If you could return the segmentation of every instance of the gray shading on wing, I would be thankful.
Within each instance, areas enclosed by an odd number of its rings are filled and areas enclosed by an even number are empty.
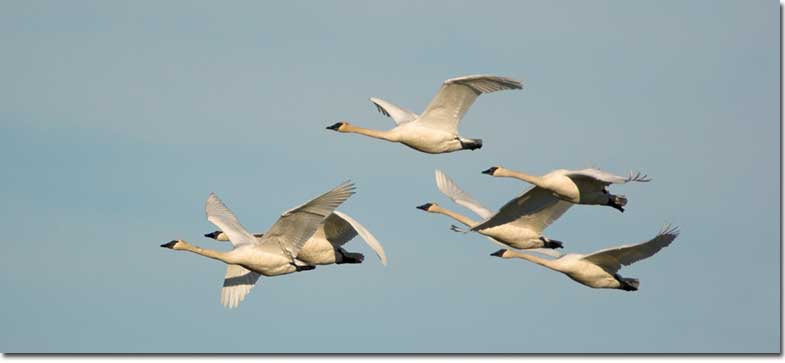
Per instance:
[[[522,82],[508,78],[488,75],[474,75],[450,79],[444,82],[417,122],[423,126],[448,132],[457,133],[458,124],[464,115],[479,95],[503,90],[522,89]]]
[[[384,250],[381,244],[370,231],[369,231],[361,224],[346,214],[336,210],[333,215],[341,218],[344,224],[349,224],[350,229],[354,230],[355,234],[359,234],[366,243],[376,254],[385,267],[387,264],[387,258]]]
[[[448,177],[445,173],[437,169],[435,172],[435,176],[437,188],[446,196],[458,204],[470,210],[482,218],[487,219],[494,215],[494,212],[488,209],[478,202],[472,196],[465,192],[456,185],[452,179]]]
[[[591,179],[602,183],[606,185],[615,184],[623,184],[629,182],[648,182],[653,180],[646,175],[641,175],[640,171],[635,174],[631,173],[626,177],[617,176],[598,169],[591,169],[586,169],[571,171],[565,174],[572,179],[580,180],[581,179]]]
[[[256,283],[260,275],[241,266],[229,264],[227,269],[220,296],[221,304],[228,308],[236,308],[245,297],[249,293]]]
[[[410,122],[417,119],[418,115],[412,112],[398,106],[392,103],[372,96],[369,100],[376,106],[378,111],[384,115],[390,117],[398,125],[405,123]]]
[[[219,228],[223,232],[227,235],[230,241],[234,247],[246,244],[253,244],[257,243],[257,239],[244,228],[236,217],[217,196],[215,193],[211,193],[208,198],[205,205],[205,210],[208,220]]]
[[[620,269],[622,265],[627,266],[633,263],[649,257],[655,254],[663,248],[667,247],[680,233],[677,227],[672,227],[668,225],[661,230],[656,237],[648,241],[633,245],[623,245],[598,251],[583,257],[583,259],[591,262],[601,267],[613,275]]]
[[[334,210],[354,193],[354,184],[347,181],[335,188],[297,207],[283,213],[273,226],[266,232],[259,241],[264,249],[281,250],[293,259],[308,239],[315,233],[319,226]]]
[[[478,231],[484,229],[509,223],[541,233],[546,228],[554,221],[563,215],[573,204],[553,197],[552,192],[536,186],[531,188],[519,196],[511,200],[502,207],[497,213],[487,220],[471,228],[472,231]]]

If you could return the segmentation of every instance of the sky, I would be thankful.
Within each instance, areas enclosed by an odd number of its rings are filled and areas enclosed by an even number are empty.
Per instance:
[[[456,1],[208,2],[3,1],[0,5],[0,179],[0,226],[3,251],[0,255],[0,352],[361,353],[703,353],[780,351],[780,236],[779,3],[772,1],[536,1]],[[479,172],[497,164],[534,174],[595,166],[620,175],[638,169],[654,179],[611,188],[630,199],[625,213],[599,206],[575,206],[545,232],[565,244],[565,252],[583,253],[650,239],[669,221],[683,232],[670,246],[651,258],[623,268],[619,274],[641,280],[639,292],[592,289],[524,260],[502,260],[488,255],[499,248],[480,235],[453,233],[448,218],[414,209],[427,201],[472,215],[437,192],[433,174],[438,167],[487,207],[496,209],[529,186],[517,180],[491,178]],[[347,180],[355,181],[359,191],[339,208],[372,231],[384,246],[390,263],[385,268],[359,238],[344,247],[367,255],[363,264],[322,266],[313,271],[261,279],[238,309],[224,309],[218,298],[225,268],[221,262],[158,247],[171,239],[184,239],[206,248],[226,249],[201,235],[216,229],[205,218],[203,206],[209,192],[216,192],[250,231],[264,232],[281,213]],[[382,141],[323,129],[342,119],[368,128],[387,129],[394,125],[367,100],[377,96],[420,114],[444,79],[471,74],[495,74],[522,80],[523,90],[481,95],[462,121],[461,135],[484,140],[483,149],[434,156]]]

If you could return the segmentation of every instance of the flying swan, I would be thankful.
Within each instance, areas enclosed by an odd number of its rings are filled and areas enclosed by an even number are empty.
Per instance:
[[[349,264],[362,263],[364,259],[364,255],[360,253],[349,252],[341,247],[359,234],[368,245],[377,255],[383,265],[387,265],[387,257],[381,244],[364,226],[344,213],[336,210],[326,218],[316,231],[306,242],[297,255],[297,259],[309,265]],[[219,230],[203,236],[220,241],[229,241],[226,234]],[[258,239],[262,238],[264,234],[253,234]]]
[[[484,207],[472,197],[461,189],[441,170],[435,170],[435,176],[437,187],[443,194],[458,204],[472,211],[481,217],[484,221],[478,222],[458,213],[441,207],[435,203],[427,203],[416,208],[432,213],[436,213],[448,216],[469,227],[470,231],[475,231],[506,247],[510,247],[518,249],[535,249],[540,248],[553,249],[562,247],[562,243],[544,236],[543,231],[571,207],[571,203],[562,201],[552,196],[550,192],[538,187],[534,187],[506,203],[499,211],[495,213]],[[458,227],[453,226],[453,231],[464,231]]]
[[[372,130],[352,125],[345,121],[339,122],[327,127],[328,129],[344,133],[355,133],[393,142],[398,142],[419,151],[432,154],[447,153],[465,149],[474,150],[482,147],[482,140],[465,138],[458,134],[458,124],[479,95],[498,91],[522,88],[522,82],[508,78],[488,75],[472,75],[449,79],[443,83],[440,89],[422,114],[418,115],[386,101],[373,97],[369,99],[383,115],[388,116],[396,123],[396,127],[388,131]]]
[[[634,245],[625,245],[602,250],[587,255],[577,254],[567,254],[555,259],[550,260],[519,252],[503,249],[490,255],[507,259],[516,258],[524,259],[562,273],[578,283],[594,288],[600,288],[619,289],[627,291],[635,291],[639,289],[639,279],[622,277],[617,273],[622,265],[627,266],[652,256],[663,248],[668,246],[679,234],[678,228],[666,226],[651,240]]]
[[[630,173],[626,178],[608,173],[597,169],[569,170],[562,169],[554,170],[542,176],[536,176],[514,171],[499,166],[495,166],[481,172],[496,177],[510,177],[527,182],[550,191],[558,198],[576,204],[599,205],[606,205],[623,212],[628,200],[625,196],[610,194],[607,187],[612,184],[623,184],[629,182],[648,182],[653,180],[646,175]]]
[[[354,185],[346,181],[335,188],[303,204],[283,213],[264,235],[258,240],[244,228],[228,207],[213,193],[209,195],[205,207],[207,219],[225,233],[233,245],[233,249],[227,252],[215,251],[194,246],[182,240],[174,240],[160,246],[175,250],[189,251],[203,256],[221,261],[228,265],[221,294],[221,303],[225,306],[231,308],[237,307],[254,286],[260,275],[273,276],[314,269],[296,258],[305,243],[317,230],[319,226],[334,210],[354,193]]]

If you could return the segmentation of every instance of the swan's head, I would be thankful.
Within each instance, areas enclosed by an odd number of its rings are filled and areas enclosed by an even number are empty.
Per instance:
[[[418,209],[420,209],[427,212],[431,212],[431,209],[437,206],[439,206],[435,203],[428,203],[415,207]]]
[[[326,129],[333,130],[339,132],[345,132],[348,125],[348,123],[343,121],[334,124],[330,126],[327,126]]]
[[[206,234],[204,234],[205,237],[213,239],[219,241],[229,241],[228,236],[227,238],[226,234],[219,230]]]
[[[489,255],[503,258],[511,258],[511,255],[509,250],[507,249],[501,249]]]
[[[487,174],[493,176],[500,168],[501,167],[495,166],[491,167],[490,168],[483,171],[480,173]]]
[[[169,242],[161,245],[161,247],[162,247],[174,250],[181,250],[186,244],[186,242],[181,240],[173,240]]]

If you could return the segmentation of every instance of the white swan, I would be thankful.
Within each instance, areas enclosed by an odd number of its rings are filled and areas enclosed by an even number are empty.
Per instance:
[[[495,166],[481,172],[496,177],[512,177],[551,191],[556,197],[575,204],[604,205],[612,207],[622,212],[628,201],[625,196],[610,194],[607,188],[610,184],[623,184],[629,182],[648,182],[652,180],[647,175],[635,174],[630,173],[628,177],[617,176],[597,169],[569,170],[562,169],[554,170],[542,176],[536,176],[514,171],[499,166]]]
[[[469,227],[471,231],[475,231],[488,237],[495,241],[507,246],[519,249],[547,248],[552,249],[562,247],[562,243],[545,237],[542,233],[550,224],[561,216],[571,207],[571,203],[566,202],[553,197],[551,193],[539,187],[534,187],[508,202],[496,213],[490,211],[461,189],[441,170],[436,170],[435,175],[437,187],[442,193],[455,202],[471,210],[481,217],[484,221],[478,222],[474,221],[467,217],[433,203],[427,203],[417,207],[427,212],[446,215]],[[462,231],[457,227],[453,226],[453,230]]]
[[[552,260],[545,259],[524,253],[503,249],[490,255],[507,259],[518,258],[527,260],[565,274],[574,281],[593,288],[602,288],[619,289],[627,291],[636,291],[639,287],[639,280],[634,278],[624,278],[617,274],[622,265],[626,266],[651,256],[670,244],[679,234],[678,229],[666,226],[651,240],[634,245],[627,245],[601,250],[588,255],[574,254],[567,254]]]
[[[458,133],[458,124],[471,105],[479,95],[496,91],[522,88],[521,82],[509,78],[486,75],[472,75],[446,80],[421,116],[386,101],[376,98],[370,98],[381,113],[392,118],[397,126],[389,131],[371,130],[355,126],[343,121],[327,127],[329,129],[344,133],[356,133],[393,142],[398,142],[419,151],[433,154],[446,153],[465,149],[474,150],[482,147],[482,140],[463,138]]]
[[[347,181],[337,187],[301,205],[283,213],[273,226],[258,240],[243,227],[235,216],[213,192],[209,195],[205,208],[208,220],[226,233],[234,248],[227,252],[215,251],[194,246],[182,240],[174,240],[161,246],[169,249],[189,251],[207,257],[221,261],[228,265],[221,294],[221,303],[225,306],[231,308],[237,307],[258,280],[259,275],[274,276],[315,268],[295,259],[305,242],[316,232],[318,227],[334,210],[354,193],[354,185]]]
[[[368,245],[377,255],[383,265],[387,265],[387,259],[384,249],[377,239],[361,224],[344,213],[336,210],[321,223],[316,232],[306,242],[297,255],[297,259],[309,265],[322,265],[351,263],[361,263],[364,259],[364,255],[360,253],[354,253],[345,250],[341,247],[359,234]],[[219,230],[203,236],[220,241],[229,241],[228,236]],[[264,234],[253,234],[258,239],[262,238]]]

